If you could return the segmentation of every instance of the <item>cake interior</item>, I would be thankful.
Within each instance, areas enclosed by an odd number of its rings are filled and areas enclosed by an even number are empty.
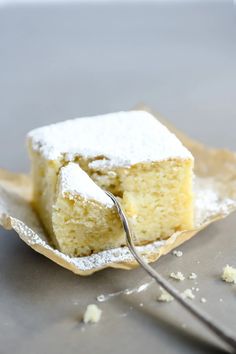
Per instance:
[[[135,236],[135,245],[141,245],[155,240],[169,238],[175,231],[188,230],[193,227],[193,210],[192,177],[193,159],[169,159],[164,161],[148,163],[138,163],[130,167],[123,167],[96,169],[96,159],[87,159],[80,156],[75,158],[73,162],[79,165],[91,178],[98,186],[113,193],[120,201],[127,215]],[[37,152],[31,150],[32,160],[32,170],[34,182],[34,205],[41,219],[51,236],[55,245],[63,252],[71,256],[84,256],[107,249],[125,245],[125,236],[118,216],[114,208],[109,208],[94,200],[87,200],[77,195],[67,194],[62,195],[59,191],[58,185],[60,181],[60,171],[62,166],[66,166],[69,162],[64,159],[60,159],[53,161],[48,161]],[[100,160],[105,157],[96,157]]]
[[[106,249],[110,249],[123,243],[122,230],[120,222],[115,209],[106,207],[95,201],[85,199],[79,196],[74,196],[72,200],[70,196],[65,196],[59,195],[56,201],[54,211],[52,217],[54,231],[59,248],[65,253],[74,256],[88,255],[94,252],[98,252]]]

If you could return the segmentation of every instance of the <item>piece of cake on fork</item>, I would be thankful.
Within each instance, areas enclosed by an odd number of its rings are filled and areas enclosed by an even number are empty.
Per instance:
[[[125,236],[119,220],[111,201],[102,189],[112,192],[120,201],[132,227],[136,241],[136,245],[146,244],[155,240],[168,238],[176,231],[193,229],[193,194],[192,190],[193,158],[191,154],[173,134],[154,117],[145,111],[130,111],[109,114],[93,117],[79,118],[51,125],[33,130],[28,135],[28,142],[32,163],[32,173],[34,192],[34,206],[54,242],[55,246],[65,253],[72,256],[82,256],[103,250],[125,245]]]

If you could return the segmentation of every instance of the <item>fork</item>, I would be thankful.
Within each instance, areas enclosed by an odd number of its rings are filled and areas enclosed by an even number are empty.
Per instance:
[[[139,253],[134,245],[133,239],[133,235],[126,216],[119,202],[115,196],[111,192],[105,191],[107,195],[111,198],[117,210],[123,226],[126,235],[126,239],[127,245],[131,253],[144,270],[163,288],[180,304],[212,332],[219,338],[227,344],[230,353],[236,353],[236,338],[230,330],[224,327],[220,324],[208,314],[192,303],[185,299],[179,291],[168,281],[148,264],[146,260]]]

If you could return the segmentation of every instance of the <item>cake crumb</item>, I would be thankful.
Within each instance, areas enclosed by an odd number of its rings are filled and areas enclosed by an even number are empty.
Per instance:
[[[183,274],[184,273],[182,273],[178,271],[179,272],[174,272],[170,273],[170,274],[169,276],[174,279],[180,281],[186,280],[185,279],[185,278]]]
[[[193,272],[189,274],[189,279],[194,280],[197,278],[197,274]]]
[[[171,253],[177,257],[182,257],[183,256],[183,252],[179,250],[175,250]]]
[[[170,302],[174,300],[174,298],[166,291],[162,288],[160,288],[161,292],[161,295],[156,299],[160,302]]]
[[[101,317],[102,311],[98,306],[94,304],[89,304],[91,305],[88,305],[83,317],[83,322],[87,324],[88,323],[97,323],[99,322]]]
[[[192,300],[195,298],[195,295],[193,294],[191,289],[186,289],[182,294],[182,295],[184,298],[188,298]]]
[[[236,283],[236,268],[232,267],[228,265],[227,265],[223,268],[223,272],[221,277],[222,279],[223,280],[228,283]]]
[[[207,301],[203,296],[200,301],[203,303],[206,303]]]

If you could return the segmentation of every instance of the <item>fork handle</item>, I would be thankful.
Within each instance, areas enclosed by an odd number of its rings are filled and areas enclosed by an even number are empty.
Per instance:
[[[106,193],[112,200],[118,212],[120,218],[122,222],[126,235],[127,244],[130,251],[136,260],[153,279],[161,286],[172,296],[186,309],[200,321],[231,348],[230,353],[236,353],[236,339],[232,332],[225,328],[221,325],[214,319],[210,315],[203,311],[198,307],[188,301],[186,301],[178,290],[169,283],[171,282],[168,281],[153,269],[147,262],[139,253],[134,245],[133,240],[132,234],[131,230],[129,226],[128,220],[120,204],[116,198],[112,193],[106,191]]]

